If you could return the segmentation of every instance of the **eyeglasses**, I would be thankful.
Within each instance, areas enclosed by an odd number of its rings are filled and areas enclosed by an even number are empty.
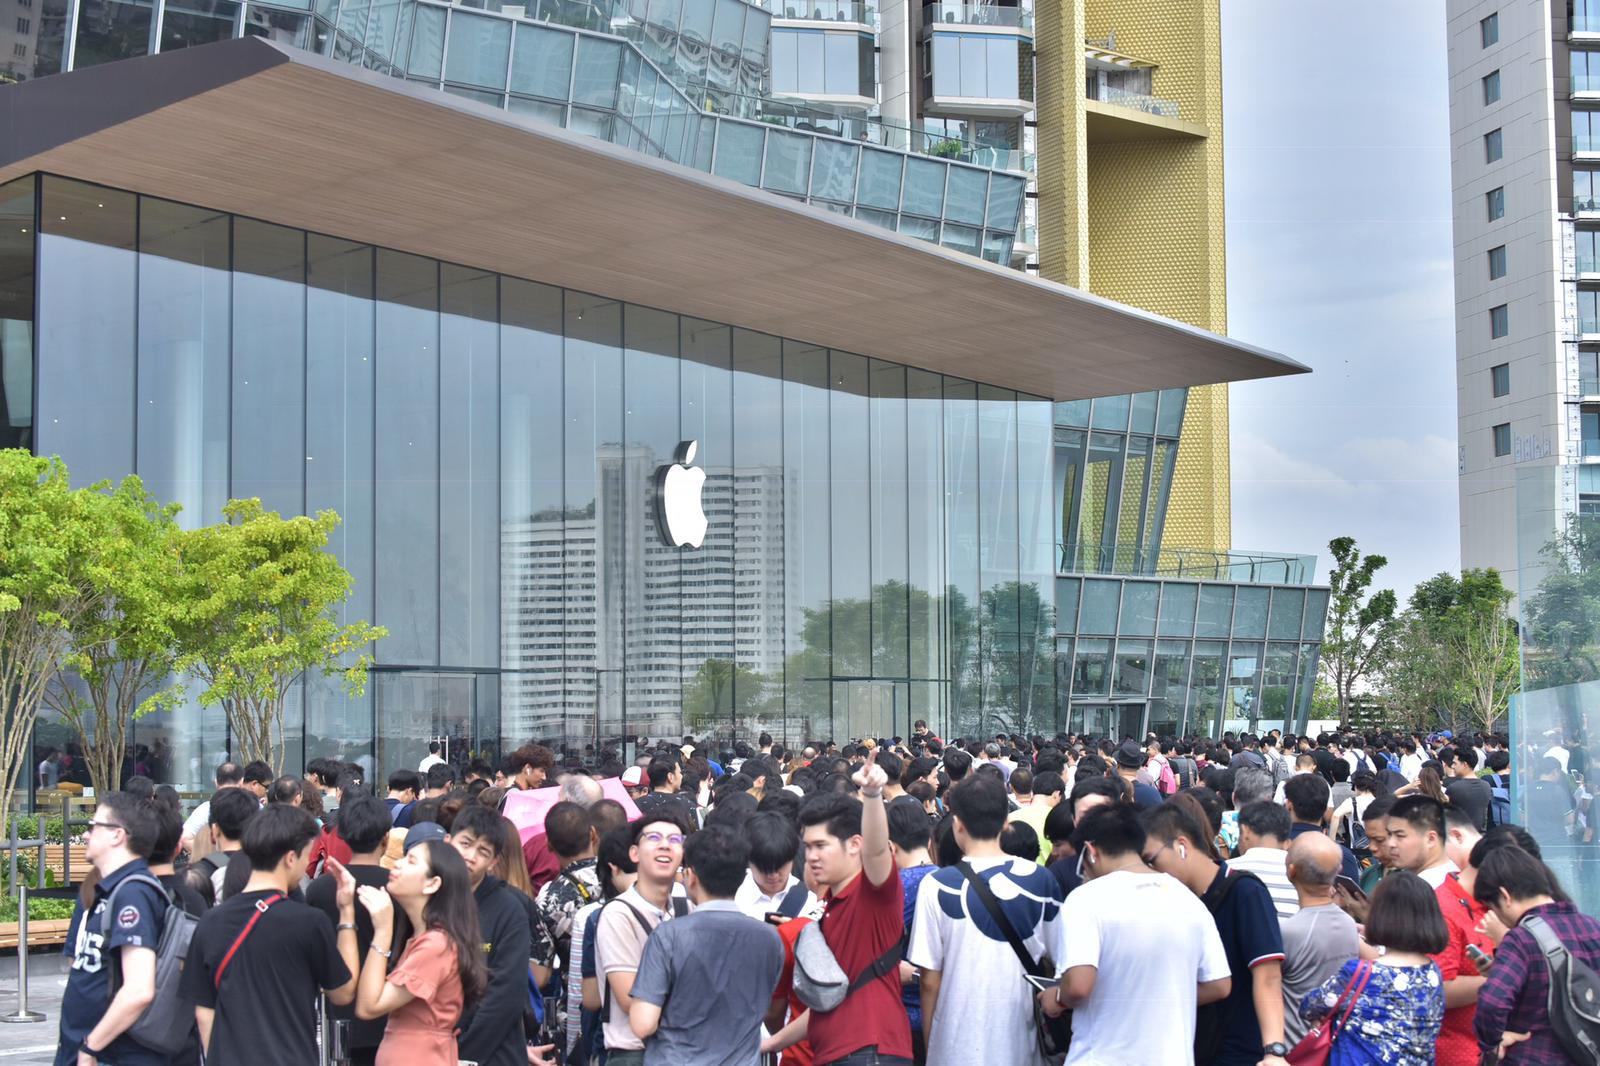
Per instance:
[[[117,829],[124,829],[126,828],[118,823],[95,821],[92,820],[87,823],[91,830],[94,828]]]
[[[664,834],[657,832],[644,833],[640,838],[641,843],[653,846],[659,846],[664,843],[673,846],[682,846],[685,839],[684,835],[680,833]]]
[[[1155,868],[1157,860],[1162,852],[1173,846],[1172,842],[1167,842],[1151,854],[1141,856],[1144,863],[1151,868]]]

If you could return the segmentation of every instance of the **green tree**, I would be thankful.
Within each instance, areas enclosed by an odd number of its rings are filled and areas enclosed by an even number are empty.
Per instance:
[[[67,657],[74,631],[102,602],[99,591],[109,580],[107,555],[101,550],[108,533],[104,523],[105,510],[92,499],[92,493],[71,489],[67,467],[57,458],[35,457],[23,450],[0,450],[0,711],[5,725],[0,733],[0,826],[8,825],[19,771],[30,760],[30,745],[43,695]]]
[[[286,519],[263,509],[259,499],[232,500],[223,508],[226,521],[177,535],[184,576],[184,615],[177,628],[185,652],[178,666],[202,682],[201,705],[223,707],[234,739],[234,758],[241,762],[260,758],[275,766],[282,765],[284,700],[292,684],[309,670],[341,675],[352,696],[363,691],[371,657],[364,649],[388,631],[361,621],[340,627],[336,611],[350,593],[352,578],[325,546],[340,517],[331,510]]]
[[[1055,718],[1053,675],[1048,688],[1035,682],[1046,662],[1053,673],[1054,608],[1043,602],[1037,583],[1004,582],[982,592],[980,631],[983,651],[984,713],[985,722],[981,732],[1000,731],[1030,735],[1054,730]]]
[[[1443,572],[1418,585],[1398,622],[1393,653],[1383,673],[1391,696],[1405,708],[1407,725],[1426,729],[1440,724],[1458,730],[1468,723],[1475,729],[1490,730],[1506,715],[1510,695],[1521,683],[1516,628],[1507,611],[1513,596],[1495,569],[1466,570],[1459,576]]]
[[[706,659],[684,685],[683,703],[686,729],[696,735],[713,732],[719,728],[731,728],[737,723],[740,730],[771,707],[772,700],[767,688],[768,679],[759,672],[727,659]]]
[[[1339,721],[1347,724],[1349,701],[1357,686],[1380,672],[1391,653],[1396,626],[1397,597],[1392,589],[1370,591],[1375,573],[1388,563],[1382,555],[1361,555],[1353,537],[1338,537],[1328,543],[1335,565],[1329,577],[1330,597],[1328,620],[1321,653],[1320,669],[1335,689]]]
[[[128,722],[161,707],[172,706],[181,698],[181,686],[172,682],[179,653],[174,624],[182,610],[180,570],[175,541],[177,504],[164,506],[147,493],[140,478],[131,475],[110,493],[98,487],[86,490],[85,503],[96,513],[102,536],[96,549],[104,565],[96,569],[93,584],[94,604],[71,626],[71,648],[45,692],[45,702],[78,735],[93,785],[99,793],[117,788],[126,751]]]

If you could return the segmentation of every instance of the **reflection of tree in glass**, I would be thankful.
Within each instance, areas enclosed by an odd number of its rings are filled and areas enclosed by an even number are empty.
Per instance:
[[[1035,583],[1007,582],[983,592],[977,611],[959,588],[947,587],[942,597],[894,580],[874,586],[871,599],[844,598],[803,610],[799,649],[785,662],[789,680],[867,679],[949,681],[951,697],[951,734],[1031,732],[1054,726],[1054,611]],[[832,710],[828,685],[790,685],[784,713],[790,720],[829,721]],[[934,676],[906,664],[942,664]],[[913,715],[922,716],[925,709],[913,708]]]
[[[1570,516],[1563,530],[1540,549],[1547,569],[1535,592],[1527,597],[1523,609],[1526,688],[1540,689],[1600,679],[1600,555],[1600,524],[1593,516]]]
[[[696,735],[732,729],[736,736],[745,739],[755,736],[770,718],[776,717],[776,696],[768,688],[770,681],[764,674],[724,659],[707,659],[685,683],[683,698],[685,729]]]

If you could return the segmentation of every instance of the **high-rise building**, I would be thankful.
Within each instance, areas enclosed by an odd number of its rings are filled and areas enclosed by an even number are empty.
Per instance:
[[[39,0],[37,62],[0,97],[0,404],[0,441],[63,456],[80,482],[136,472],[191,523],[211,519],[229,496],[256,496],[283,513],[333,507],[346,518],[333,546],[356,580],[343,615],[385,625],[365,695],[313,677],[291,697],[289,750],[406,765],[431,735],[449,740],[452,760],[540,737],[575,752],[693,733],[771,732],[785,740],[903,734],[921,717],[941,732],[1211,732],[1304,724],[1326,602],[1304,557],[1228,551],[1225,382],[1303,369],[1223,336],[1216,3],[1162,5],[1160,16],[1101,5],[860,3],[855,0],[546,0],[486,7],[413,0],[225,4],[204,17],[171,2]],[[199,782],[229,742],[220,723],[191,706],[140,721],[134,739],[169,752],[173,778]],[[704,471],[705,543],[683,548],[659,526],[659,474],[692,440]],[[1036,93],[1035,33],[1065,35],[1071,48],[1042,49],[1059,84]]]
[[[1567,515],[1600,511],[1600,442],[1600,121],[1600,4],[1585,0],[1482,0],[1449,6],[1448,39],[1454,225],[1461,555],[1463,568],[1495,566],[1513,589],[1523,589],[1541,545],[1557,532]]]

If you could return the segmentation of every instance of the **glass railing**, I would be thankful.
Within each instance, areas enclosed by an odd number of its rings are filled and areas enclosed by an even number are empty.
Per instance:
[[[1587,397],[1600,395],[1600,377],[1592,376],[1580,376],[1579,382],[1580,396]]]
[[[1587,197],[1575,196],[1573,204],[1574,213],[1581,213],[1600,212],[1600,197],[1592,196]]]
[[[1591,255],[1579,255],[1577,259],[1577,270],[1579,274],[1589,274],[1600,273],[1600,261]]]
[[[775,18],[837,22],[849,22],[876,26],[876,5],[848,0],[767,0],[759,5],[767,9]]]
[[[1579,328],[1580,334],[1587,335],[1591,335],[1600,334],[1600,318],[1580,315]]]
[[[1600,15],[1584,13],[1575,13],[1572,17],[1569,24],[1569,33],[1595,33],[1600,34]]]
[[[1017,243],[1035,248],[1037,248],[1037,226],[1024,224],[1021,228],[1017,237]]]
[[[971,25],[1013,28],[1031,31],[1034,24],[1032,10],[1019,7],[981,4],[933,3],[924,5],[924,25]]]
[[[1178,102],[1146,94],[1092,83],[1088,85],[1088,97],[1120,107],[1137,110],[1164,118],[1180,118]]]
[[[1310,584],[1315,572],[1315,556],[1255,552],[1246,550],[1210,551],[1179,549],[1150,549],[1134,544],[1109,545],[1058,543],[1058,572],[1167,576],[1268,584]]]
[[[1574,93],[1595,93],[1600,92],[1600,74],[1574,72],[1571,77],[1570,91]]]
[[[1581,442],[1581,453],[1582,457],[1587,458],[1600,457],[1600,438],[1583,438]]]
[[[884,147],[947,159],[983,167],[1036,175],[1036,153],[1006,146],[989,145],[912,128],[871,117],[842,115],[811,109],[798,102],[792,105],[771,98],[743,97],[737,102],[753,106],[761,122],[810,133],[820,133]],[[712,101],[711,111],[721,113],[716,101],[724,97],[734,98],[737,94],[719,93]]]
[[[1600,153],[1600,137],[1575,135],[1573,139],[1573,152],[1578,153],[1585,153],[1589,154]]]

